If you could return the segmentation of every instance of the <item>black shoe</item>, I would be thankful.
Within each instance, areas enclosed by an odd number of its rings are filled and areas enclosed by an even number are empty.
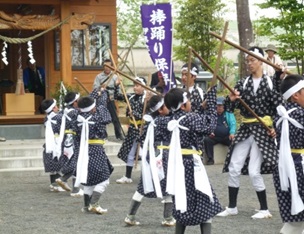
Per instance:
[[[214,160],[210,159],[207,161],[207,165],[214,165]]]

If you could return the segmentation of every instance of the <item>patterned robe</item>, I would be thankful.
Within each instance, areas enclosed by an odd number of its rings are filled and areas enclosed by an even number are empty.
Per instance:
[[[191,109],[193,112],[198,113],[203,113],[204,111],[203,107],[202,109],[202,104],[205,99],[206,93],[204,96],[204,93],[202,89],[196,84],[195,83],[192,91],[190,95]],[[184,88],[186,88],[185,86]]]
[[[74,172],[76,168],[78,156],[75,152],[78,152],[79,145],[75,144],[75,137],[76,133],[77,121],[78,110],[76,110],[73,106],[69,106],[65,108],[67,108],[71,111],[67,114],[70,119],[66,118],[66,125],[65,130],[66,130],[62,144],[63,156],[62,154],[63,165],[61,170],[62,174],[66,174]],[[69,148],[68,147],[72,148],[74,152],[74,154],[69,158],[65,156],[65,151],[64,153],[65,148]]]
[[[46,172],[58,172],[61,170],[62,166],[62,160],[55,157],[53,160],[53,154],[51,153],[46,153],[46,147],[44,143],[43,148],[44,148],[43,155],[43,160],[45,171]],[[58,113],[51,119],[55,121],[55,123],[52,123],[52,127],[54,134],[58,134],[59,135],[62,117],[62,113]],[[44,122],[45,125],[47,121],[47,117],[45,117]],[[52,113],[51,111],[48,115],[51,113]]]
[[[160,145],[169,146],[169,141],[171,134],[171,132],[167,130],[167,125],[171,118],[170,116],[157,116],[154,120],[154,122],[156,126],[154,129],[154,145],[156,150],[155,151],[155,156],[158,156],[160,152],[156,147]],[[166,191],[166,180],[168,161],[168,150],[164,149],[162,153],[162,163],[164,171],[165,178],[160,181],[161,189],[163,197],[169,195]],[[146,194],[144,194],[144,190],[142,181],[142,177],[141,175],[140,180],[137,189],[138,192],[146,197],[151,198],[155,198],[157,197],[155,192],[151,192]],[[143,135],[144,137],[146,134],[146,129],[148,128],[144,128]]]
[[[296,215],[291,215],[291,195],[290,191],[282,191],[281,189],[279,175],[278,166],[277,163],[273,173],[273,178],[279,205],[280,214],[283,222],[304,222],[304,211],[303,211]],[[289,122],[289,136],[291,149],[304,149],[304,130],[296,127]],[[294,162],[294,166],[296,171],[298,188],[300,196],[304,203],[304,185],[303,180],[304,182],[303,166],[302,162],[304,158],[299,154],[292,153],[293,160]],[[304,109],[295,103],[288,103],[285,105],[286,111],[296,107],[297,109],[288,115],[294,119],[298,122],[304,127]],[[276,130],[278,143],[280,144],[281,130],[282,124],[280,124]],[[278,116],[275,119],[276,122],[279,118]]]
[[[240,95],[244,101],[259,117],[270,116],[274,118],[276,111],[276,107],[283,102],[282,98],[279,92],[279,81],[273,81],[273,88],[271,89],[265,76],[263,76],[255,95],[253,90],[254,90],[252,77],[249,78],[245,88],[243,87],[245,79],[239,81],[235,87],[240,93]],[[231,157],[233,151],[234,145],[246,139],[252,134],[263,156],[263,162],[261,166],[261,174],[270,174],[272,172],[277,160],[278,151],[274,140],[267,133],[266,129],[259,123],[254,123],[248,124],[242,123],[239,128],[232,143],[229,148],[223,170],[223,172],[229,172],[228,168],[230,163]],[[255,118],[251,114],[239,101],[231,102],[228,96],[225,101],[225,107],[227,111],[234,112],[235,108],[240,109],[240,114],[246,118]],[[246,161],[242,170],[242,174],[247,175],[248,171],[249,156],[248,155]]]
[[[100,144],[89,144],[89,155],[88,170],[87,183],[82,185],[89,186],[93,186],[98,184],[108,179],[113,170],[113,168],[105,152],[104,146]],[[104,105],[99,105],[95,113],[86,112],[84,113],[80,112],[79,115],[80,115],[87,119],[87,118],[91,116],[93,117],[89,120],[95,123],[93,124],[89,124],[89,139],[105,139],[107,135],[106,130],[106,124],[109,124],[111,122],[111,118],[110,114]],[[81,136],[82,126],[77,126],[76,132],[77,136]]]
[[[128,159],[128,155],[132,147],[134,141],[138,141],[139,139],[139,134],[140,124],[138,124],[138,129],[136,129],[135,125],[131,123],[130,124],[128,130],[127,135],[118,153],[118,158],[122,159],[126,163]],[[141,121],[142,119],[144,100],[144,95],[141,95],[133,94],[129,96],[129,101],[135,121]],[[115,92],[115,99],[118,100],[124,100],[124,97],[119,93]],[[127,116],[130,116],[129,111],[127,108]],[[131,117],[130,120],[132,120]]]
[[[185,170],[185,179],[187,203],[187,212],[182,213],[173,208],[173,216],[178,222],[186,226],[193,225],[198,225],[206,221],[222,211],[222,208],[217,197],[212,188],[214,203],[211,203],[208,196],[195,188],[194,173],[194,160],[193,155],[183,155],[183,162]],[[197,150],[202,150],[201,141],[204,134],[210,135],[213,132],[216,126],[216,87],[214,87],[207,94],[210,103],[204,115],[200,115],[196,113],[187,113],[181,110],[174,112],[172,118],[177,120],[183,116],[187,116],[180,121],[180,125],[188,128],[189,130],[180,129],[181,149],[192,149],[193,146]],[[175,199],[173,195],[173,200],[175,204]]]

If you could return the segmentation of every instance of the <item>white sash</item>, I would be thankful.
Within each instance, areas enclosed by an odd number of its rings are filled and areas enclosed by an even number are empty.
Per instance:
[[[47,115],[47,120],[45,124],[46,128],[45,129],[45,147],[46,153],[53,153],[53,152],[55,148],[55,136],[52,127],[52,123],[55,124],[58,122],[56,120],[52,120],[53,117],[56,116],[56,113],[52,112],[51,113]]]
[[[186,187],[185,184],[185,171],[183,163],[183,160],[181,152],[180,137],[180,132],[179,128],[186,130],[190,130],[183,126],[179,125],[180,120],[187,116],[183,116],[177,120],[171,120],[168,124],[168,130],[173,132],[172,133],[170,144],[169,156],[168,161],[167,178],[167,182],[166,191],[170,194],[175,196],[175,206],[176,210],[180,210],[181,214],[187,211]]]
[[[208,196],[211,202],[214,203],[214,200],[212,191],[207,173],[201,159],[199,155],[194,154],[193,156],[194,158],[194,174],[195,188]]]
[[[55,157],[58,157],[58,160],[62,154],[62,143],[64,136],[65,129],[66,125],[66,120],[67,118],[70,122],[71,118],[68,115],[68,114],[72,109],[65,108],[63,112],[63,114],[61,122],[59,137],[55,139],[55,149],[53,153]]]
[[[294,163],[292,158],[289,137],[289,126],[288,121],[296,127],[303,129],[303,126],[294,119],[289,117],[290,113],[298,108],[293,108],[287,111],[281,104],[277,108],[277,112],[281,117],[278,121],[276,125],[277,127],[282,121],[282,129],[280,142],[279,157],[278,165],[280,181],[282,191],[288,191],[289,186],[291,190],[291,215],[295,215],[299,213],[304,210],[304,205],[298,191],[297,178]]]
[[[155,192],[157,196],[157,197],[162,198],[162,195],[160,183],[158,175],[157,164],[155,155],[154,140],[154,128],[155,126],[153,118],[149,115],[144,115],[144,119],[146,122],[150,122],[150,123],[148,127],[147,134],[144,142],[142,154],[142,177],[144,192],[145,194],[151,192],[153,192],[155,187]],[[149,150],[150,165],[147,161],[147,154]],[[153,186],[154,183],[154,188]]]
[[[89,124],[95,124],[94,122],[90,121],[89,121],[92,117],[93,116],[89,116],[86,120],[83,116],[79,115],[78,114],[77,121],[79,122],[78,126],[82,126],[81,137],[79,153],[77,164],[75,187],[77,187],[82,183],[87,183],[88,167],[89,157],[88,152],[89,128]]]

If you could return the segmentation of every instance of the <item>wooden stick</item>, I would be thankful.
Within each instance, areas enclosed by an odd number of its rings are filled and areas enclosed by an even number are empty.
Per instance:
[[[267,131],[271,131],[271,130],[261,119],[244,101],[240,98],[238,99],[240,102],[240,103],[261,123]],[[197,52],[192,49],[193,54],[199,58],[199,59],[207,68],[209,70],[213,73],[213,70],[210,66]],[[236,95],[234,90],[219,76],[217,74],[217,79],[232,93],[235,95]]]
[[[74,79],[83,89],[84,90],[85,90],[88,95],[90,93],[78,79],[77,77],[74,77]]]
[[[271,66],[275,69],[278,70],[282,70],[282,68],[274,64],[266,59],[262,57],[260,57],[254,53],[234,43],[226,39],[225,38],[225,42],[230,45],[242,51],[247,54],[252,56],[265,63]],[[219,39],[221,39],[223,38],[219,35],[213,32],[210,32],[209,34]],[[291,72],[287,71],[284,72],[287,74],[292,74]]]
[[[146,94],[146,96],[144,101],[144,105],[142,115],[142,123],[140,127],[140,131],[139,134],[141,137],[142,133],[144,124],[144,120],[143,117],[146,111],[147,103],[148,99]],[[135,170],[137,167],[139,154],[140,148],[140,143],[138,143],[137,148],[135,160]],[[151,74],[149,74],[148,79],[148,83],[152,82],[151,81]]]
[[[221,40],[218,53],[218,57],[217,58],[215,67],[212,80],[211,81],[211,87],[213,87],[217,82],[217,75],[219,72],[220,64],[222,56],[222,53],[224,45],[227,32],[228,28],[228,21],[226,21],[224,28],[223,34]]]
[[[124,73],[118,70],[117,70],[113,67],[109,65],[105,64],[104,66],[106,66],[110,68],[111,70],[115,70],[115,72],[121,75],[135,83],[140,85],[146,89],[158,95],[160,95],[160,93],[159,93],[151,88],[151,87],[145,85],[135,79]]]
[[[135,128],[138,129],[138,126],[135,120],[135,118],[132,112],[132,111],[129,100],[126,93],[123,83],[121,81],[120,85],[123,94],[128,107],[130,112],[130,116],[132,119],[132,120],[134,123]],[[115,73],[117,68],[116,64],[113,58],[113,56],[110,50],[109,49],[109,53],[113,64],[115,69],[115,70],[114,74]],[[117,74],[118,78],[119,80],[119,74]]]
[[[188,60],[188,70],[187,77],[186,88],[188,92],[189,90],[189,85],[191,77],[191,71],[190,73],[191,69],[192,57],[192,52],[191,47],[189,47]]]

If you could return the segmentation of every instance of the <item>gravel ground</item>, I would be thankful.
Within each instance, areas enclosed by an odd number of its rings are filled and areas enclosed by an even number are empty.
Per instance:
[[[163,209],[163,205],[159,199],[144,199],[142,204],[137,213],[137,218],[141,222],[141,226],[135,227],[127,227],[124,223],[124,218],[128,211],[131,198],[136,189],[140,174],[139,170],[133,171],[133,184],[125,185],[119,185],[115,183],[116,179],[121,177],[124,173],[125,167],[116,167],[111,177],[111,183],[101,198],[101,206],[108,209],[108,213],[104,215],[86,214],[81,212],[83,202],[83,198],[71,198],[67,192],[56,193],[48,191],[49,179],[47,175],[36,178],[35,176],[1,178],[1,184],[0,195],[1,199],[0,208],[0,233],[7,234],[24,234],[83,233],[95,233],[110,234],[114,233],[135,234],[165,234],[174,233],[174,228],[170,227],[162,227],[161,224]],[[212,230],[212,234],[236,234],[240,233],[253,234],[278,234],[282,224],[280,217],[271,175],[264,175],[267,191],[269,208],[273,216],[273,219],[261,220],[253,220],[249,217],[255,213],[255,209],[259,208],[257,197],[252,187],[248,176],[242,176],[238,202],[239,215],[235,216],[223,218],[218,216],[213,219]],[[227,192],[227,174],[221,174],[222,165],[215,165],[206,167],[212,185],[223,206],[227,205],[228,201]],[[186,228],[186,233],[190,233],[195,234],[200,232],[199,226],[194,226]]]

